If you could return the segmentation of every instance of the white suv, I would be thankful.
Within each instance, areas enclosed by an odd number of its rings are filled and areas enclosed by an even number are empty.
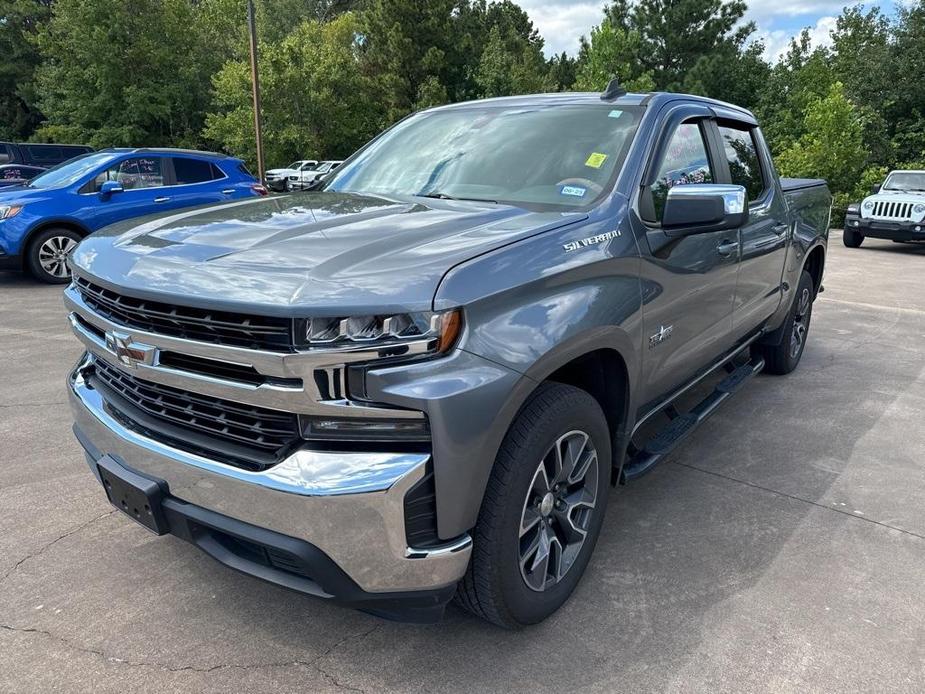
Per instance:
[[[341,160],[328,160],[320,162],[314,169],[301,171],[297,173],[289,175],[286,184],[286,190],[304,190],[313,183],[331,172],[344,162]]]

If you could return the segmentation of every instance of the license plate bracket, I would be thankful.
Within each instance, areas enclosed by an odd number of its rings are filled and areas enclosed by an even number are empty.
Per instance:
[[[116,508],[157,535],[163,535],[169,533],[169,526],[163,513],[162,502],[165,495],[164,490],[159,482],[128,469],[109,456],[103,456],[97,463],[101,481],[111,504]]]

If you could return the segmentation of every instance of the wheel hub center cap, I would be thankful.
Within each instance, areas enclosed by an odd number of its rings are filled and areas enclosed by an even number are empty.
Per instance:
[[[554,506],[555,498],[552,492],[548,492],[542,499],[540,505],[540,512],[542,516],[547,517],[551,513]]]

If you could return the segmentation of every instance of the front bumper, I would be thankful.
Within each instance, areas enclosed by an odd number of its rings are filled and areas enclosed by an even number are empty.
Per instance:
[[[22,262],[22,257],[18,255],[9,255],[1,251],[0,252],[0,271],[17,271],[22,270],[23,265]]]
[[[214,526],[217,518],[299,544],[311,559],[306,570],[317,589],[283,576],[275,579],[264,570],[235,558],[234,568],[308,593],[355,605],[367,601],[423,601],[429,604],[438,598],[446,602],[468,566],[472,542],[468,535],[441,546],[424,550],[407,547],[404,522],[404,496],[425,474],[430,455],[422,453],[368,453],[297,450],[279,464],[261,472],[248,471],[171,447],[126,427],[108,412],[105,401],[82,376],[94,358],[86,354],[69,377],[69,397],[75,420],[75,433],[84,447],[92,470],[99,477],[95,462],[106,454],[131,470],[165,482],[170,497],[180,508],[206,514]],[[188,540],[193,535],[184,532],[184,522],[178,522],[176,531],[171,522],[171,532]],[[348,582],[331,580],[332,573],[341,572]]]
[[[906,221],[885,221],[866,218],[855,215],[846,215],[844,228],[853,230],[867,237],[899,241],[925,241],[925,221],[918,222]]]

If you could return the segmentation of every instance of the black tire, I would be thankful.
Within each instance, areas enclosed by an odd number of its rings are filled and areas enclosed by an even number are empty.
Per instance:
[[[782,330],[783,336],[779,345],[767,345],[759,347],[760,352],[765,361],[764,371],[771,374],[784,375],[791,373],[798,366],[804,350],[809,331],[813,304],[816,294],[812,275],[803,270],[793,301]]]
[[[595,398],[579,388],[548,382],[538,388],[512,424],[496,457],[473,535],[473,553],[467,572],[459,585],[456,598],[461,607],[497,625],[513,629],[540,622],[554,612],[568,599],[584,572],[598,538],[605,513],[611,475],[611,442],[607,421]],[[539,468],[554,459],[557,447],[563,457],[576,460],[573,471],[585,465],[576,461],[589,459],[596,452],[593,462],[588,462],[579,482],[566,481],[555,488],[554,507],[535,502],[538,481],[550,479]],[[539,544],[538,535],[557,536],[557,553],[550,546],[546,565],[539,560],[540,550],[531,556],[526,546]],[[577,493],[594,494],[593,509],[585,504],[573,505]],[[563,518],[580,519],[565,527]],[[531,527],[526,514],[539,518]],[[543,585],[532,589],[527,581]],[[549,570],[559,577],[550,579]],[[592,467],[597,465],[592,481]]]
[[[864,235],[857,231],[848,228],[844,228],[842,236],[844,245],[850,248],[859,248],[862,244],[864,240]]]
[[[39,233],[29,242],[26,258],[27,267],[34,278],[40,281],[51,284],[63,284],[69,282],[71,278],[71,274],[64,259],[73,249],[82,237],[79,233],[71,229],[59,228],[48,228]]]

